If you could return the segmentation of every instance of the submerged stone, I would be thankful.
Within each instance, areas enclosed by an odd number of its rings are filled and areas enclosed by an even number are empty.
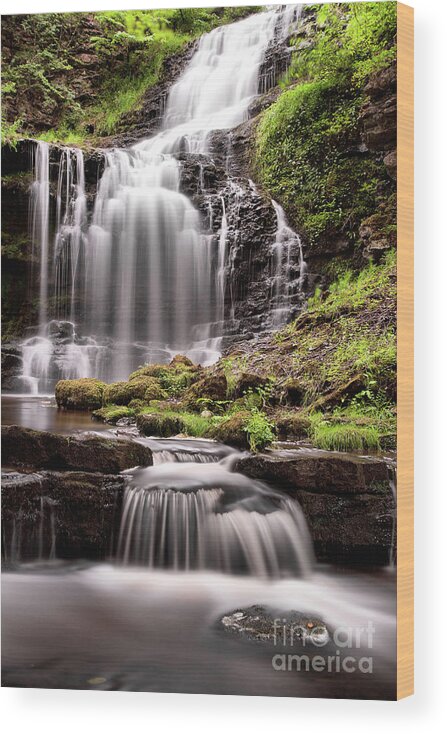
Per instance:
[[[317,617],[294,611],[272,613],[262,606],[257,605],[235,610],[225,615],[219,620],[219,624],[226,632],[247,640],[259,642],[267,642],[279,647],[293,647],[294,643],[303,643],[312,642],[317,646],[325,645],[329,638],[329,633],[325,622]]]

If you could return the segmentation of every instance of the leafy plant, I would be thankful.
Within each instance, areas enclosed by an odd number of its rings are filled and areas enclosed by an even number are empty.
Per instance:
[[[255,452],[261,450],[271,443],[275,437],[275,425],[267,416],[264,412],[255,407],[251,408],[251,415],[244,427],[249,439],[250,449]]]

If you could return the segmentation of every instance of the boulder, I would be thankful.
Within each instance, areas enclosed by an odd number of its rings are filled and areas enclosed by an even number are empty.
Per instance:
[[[227,382],[223,373],[219,372],[208,373],[191,385],[185,393],[183,400],[185,407],[194,410],[199,410],[203,409],[203,405],[199,399],[205,399],[211,401],[221,401],[226,399],[227,395]]]
[[[276,418],[276,424],[278,435],[280,439],[304,439],[308,437],[311,427],[311,421],[308,417],[298,412],[291,411],[280,413]]]
[[[392,470],[384,460],[345,455],[313,450],[297,450],[244,456],[236,463],[235,470],[255,478],[270,482],[299,502],[307,521],[313,542],[317,560],[323,562],[364,565],[387,565],[395,549],[395,501],[392,489]]]
[[[348,495],[360,494],[365,492],[374,493],[374,486],[389,482],[389,469],[385,461],[379,458],[368,458],[354,455],[340,454],[316,450],[298,450],[289,452],[274,451],[243,457],[238,462],[236,470],[255,478],[272,481],[296,490],[301,490]]]
[[[185,427],[183,421],[180,416],[160,414],[162,413],[144,413],[137,416],[136,420],[138,429],[143,435],[150,436],[165,437],[165,438],[173,436],[183,432]]]
[[[103,403],[103,394],[106,384],[96,379],[90,378],[83,378],[74,380],[61,380],[56,384],[55,393],[56,402],[59,407],[70,410],[94,410],[100,408]]]
[[[159,381],[154,377],[144,376],[125,382],[126,381],[109,384],[104,388],[103,399],[103,404],[124,405],[128,405],[133,399],[144,399],[145,401],[163,399],[167,397],[167,393],[163,390]]]
[[[245,427],[252,414],[248,411],[240,411],[224,419],[219,425],[211,427],[207,434],[208,437],[241,449],[249,449],[249,438]]]
[[[5,562],[13,562],[52,558],[104,560],[113,553],[118,534],[124,485],[124,477],[96,473],[43,471],[37,474],[2,473],[2,511],[3,555]]]
[[[69,470],[115,474],[132,467],[152,465],[152,453],[149,448],[127,439],[109,438],[89,434],[65,436],[34,430],[13,425],[2,427],[2,462],[5,467]]]

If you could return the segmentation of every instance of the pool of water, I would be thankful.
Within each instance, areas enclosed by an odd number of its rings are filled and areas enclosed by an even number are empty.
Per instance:
[[[32,429],[65,434],[80,431],[92,430],[97,431],[109,430],[111,426],[92,420],[90,413],[79,411],[66,411],[58,408],[54,399],[50,396],[16,396],[3,394],[1,399],[2,407],[2,425],[20,425]]]
[[[395,576],[388,569],[374,574],[346,573],[320,567],[311,578],[273,581],[208,572],[154,571],[101,564],[82,568],[34,567],[3,575],[3,686],[32,687],[287,696],[373,698],[388,699],[395,696]],[[248,641],[223,631],[219,624],[221,617],[234,609],[253,604],[267,605],[281,618],[285,611],[292,609],[319,616],[333,632],[337,628],[342,643],[351,633],[353,646],[339,648],[331,642],[324,647],[285,648],[279,636],[277,644]],[[283,662],[274,656],[288,654],[320,656],[326,661],[350,656],[349,671],[306,670],[305,660],[301,670],[277,669]],[[357,630],[366,630],[369,623],[373,630],[370,647],[364,632],[359,634],[359,647],[355,643]],[[358,662],[362,657],[370,659],[368,672],[360,672]]]

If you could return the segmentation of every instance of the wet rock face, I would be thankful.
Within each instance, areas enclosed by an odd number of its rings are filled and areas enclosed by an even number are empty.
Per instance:
[[[234,470],[271,483],[297,500],[300,504],[306,518],[314,545],[317,561],[324,562],[369,565],[388,565],[394,538],[395,502],[390,483],[390,469],[383,460],[341,455],[331,455],[326,452],[313,451],[311,455],[305,452],[281,452],[243,457],[238,462]]]
[[[63,436],[41,431],[36,431],[18,426],[7,426],[2,428],[2,462],[5,467],[42,469],[71,470],[105,473],[117,473],[136,466],[152,466],[152,453],[150,449],[132,441],[88,435],[78,436]]]
[[[124,484],[124,477],[97,473],[75,472],[53,472],[46,471],[32,474],[9,472],[2,474],[2,556],[6,563],[50,558],[103,560],[112,554],[118,533]]]

